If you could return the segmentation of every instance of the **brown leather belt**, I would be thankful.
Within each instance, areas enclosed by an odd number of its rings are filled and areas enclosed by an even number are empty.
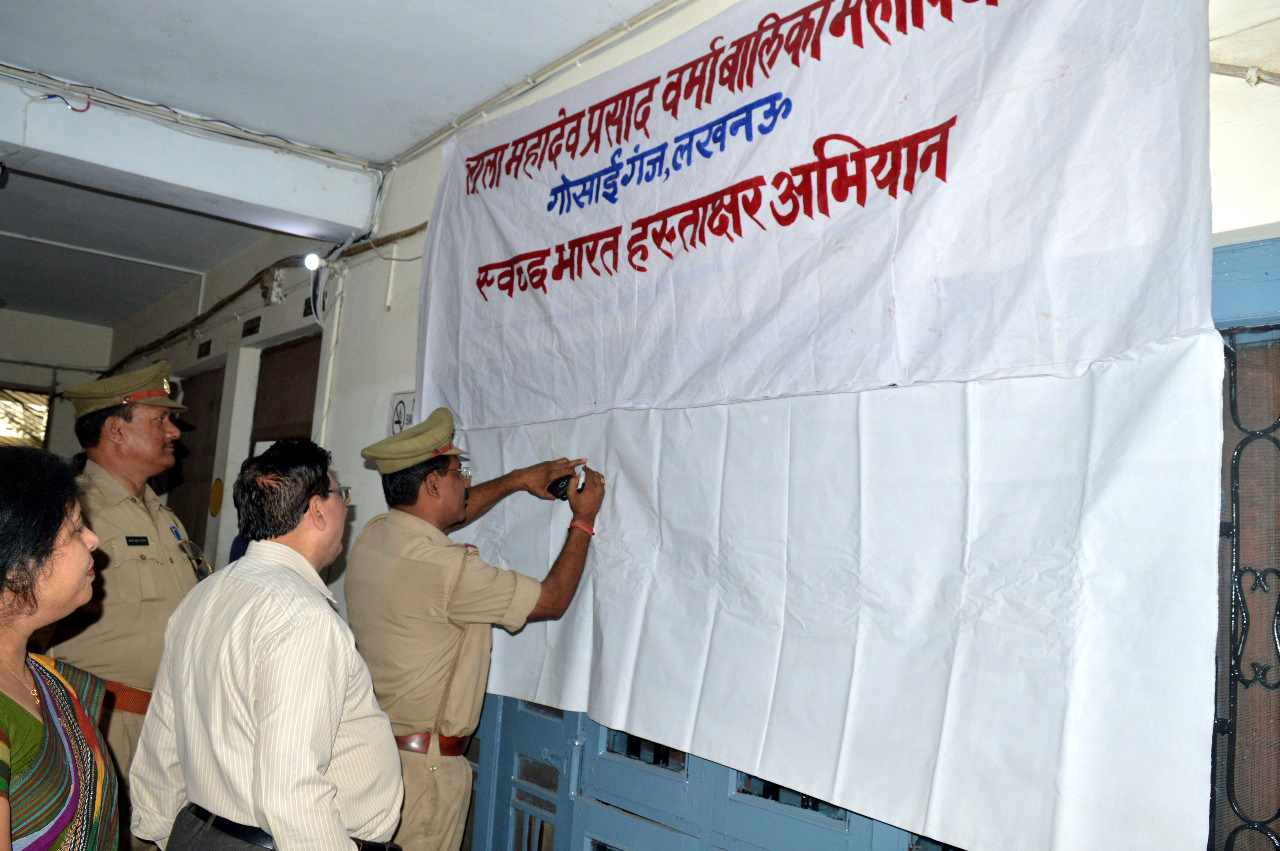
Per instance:
[[[119,682],[107,681],[105,685],[104,705],[107,709],[135,714],[145,714],[151,698],[151,692],[146,690],[138,689]]]
[[[395,736],[395,740],[399,749],[425,754],[428,752],[433,734],[429,732],[424,732],[401,736]],[[439,742],[439,748],[441,756],[461,756],[465,754],[470,742],[470,736],[454,737],[441,735],[437,737]]]

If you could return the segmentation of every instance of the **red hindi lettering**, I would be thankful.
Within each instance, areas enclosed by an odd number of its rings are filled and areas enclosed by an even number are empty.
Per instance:
[[[577,145],[583,117],[585,113],[580,111],[568,116],[562,108],[560,112],[561,119],[546,129],[545,159],[550,162],[553,168],[558,167],[558,161],[561,153],[567,153],[572,160],[576,155]]]
[[[871,28],[884,43],[891,44],[890,38],[877,21],[877,10],[879,10],[879,21],[888,24],[894,19],[895,5],[895,0],[866,0],[866,10],[867,21]],[[901,4],[904,0],[896,0],[896,4]]]
[[[584,123],[585,111],[579,111],[564,120],[563,150],[572,158],[576,157]],[[553,158],[553,165],[556,159]]]
[[[500,266],[497,278],[497,288],[501,291],[506,293],[509,298],[514,297],[514,288],[515,268],[514,259],[508,261]]]
[[[481,168],[481,162],[479,157],[466,158],[465,164],[466,168],[466,194],[474,194],[477,190],[477,184]]]
[[[867,186],[861,158],[865,153],[864,146],[852,137],[836,134],[818,138],[813,145],[815,160],[776,174],[771,184],[777,191],[777,200],[770,205],[776,221],[783,226],[790,226],[800,214],[813,219],[816,214],[829,215],[829,201],[832,196],[838,202],[846,201],[850,187],[855,190],[855,199],[860,206],[865,205]],[[847,145],[854,149],[833,155],[828,152],[828,147],[834,144]],[[852,162],[856,167],[854,174],[850,176],[848,167]],[[785,206],[779,210],[778,201]]]
[[[517,288],[523,292],[531,288],[546,292],[545,281],[547,274],[545,262],[550,253],[551,249],[541,249],[515,256],[508,260],[479,267],[476,282],[478,290],[484,299],[488,301],[484,288],[496,285],[497,289],[512,298]]]
[[[610,147],[623,144],[630,138],[634,125],[635,114],[640,105],[645,108],[644,122],[647,126],[649,106],[659,79],[653,78],[592,107],[588,111],[588,135],[583,147],[578,152],[579,156],[598,150],[601,142]]]
[[[947,177],[947,144],[951,134],[951,129],[956,123],[956,116],[952,114],[951,118],[929,131],[915,135],[924,137],[922,142],[928,142],[920,156],[920,170],[927,171],[936,158],[938,162],[933,171],[934,176],[946,183]]]
[[[941,16],[949,22],[953,20],[952,5],[952,0],[924,0],[931,6],[939,9]]]
[[[633,101],[633,106],[630,117],[631,126],[636,130],[643,133],[645,137],[649,138],[648,123],[652,113],[652,103],[656,87],[659,81],[657,77],[640,87],[645,89],[643,96]]]
[[[843,0],[840,11],[833,16],[828,31],[835,39],[844,36],[845,28],[848,25],[851,42],[857,47],[863,47],[863,23],[864,17],[863,0]]]
[[[932,165],[936,177],[946,183],[946,167],[950,131],[958,119],[955,115],[947,121],[936,127],[907,137],[902,140],[907,152],[908,162],[906,175],[903,180],[903,189],[908,192],[913,192],[917,172],[927,172]]]
[[[488,189],[495,188],[500,184],[502,175],[501,169],[507,146],[503,145],[492,150],[486,157],[481,177],[481,182],[484,188]]]
[[[664,246],[675,241],[676,235],[674,229],[668,227],[668,218],[679,208],[671,208],[656,214],[639,219],[632,223],[632,228],[627,245],[627,262],[638,271],[647,271],[647,267],[641,264],[649,258],[649,251],[645,241],[650,241],[658,250],[669,258],[674,257]]]
[[[556,261],[551,273],[554,280],[559,281],[566,277],[570,280],[577,280],[583,273],[583,252],[581,240],[576,239],[555,245]]]
[[[621,225],[596,234],[592,244],[598,255],[601,265],[601,270],[597,271],[595,265],[595,254],[589,256],[588,261],[590,268],[598,275],[602,271],[611,278],[618,269],[619,255],[619,242],[621,231]]]
[[[902,165],[902,150],[901,139],[869,148],[862,152],[863,158],[874,157],[871,172],[878,188],[887,190],[890,197],[897,198]]]
[[[685,251],[692,251],[698,246],[706,243],[706,231],[707,221],[713,196],[705,196],[685,203],[669,211],[677,215],[674,231],[680,238],[681,244]]]
[[[629,264],[638,271],[643,272],[648,270],[643,263],[648,260],[649,252],[645,242],[648,237],[648,230],[652,222],[650,218],[633,221],[627,245],[627,259]]]
[[[501,166],[507,147],[506,143],[466,159],[467,179],[467,194],[474,194],[481,189],[495,188],[499,184],[501,177]]]
[[[490,272],[495,269],[502,266],[504,264],[492,264],[479,267],[476,282],[477,287],[484,300],[489,301],[484,291],[486,287],[491,287],[496,284]]]
[[[605,108],[604,104],[596,104],[587,111],[585,136],[582,140],[580,149],[569,150],[568,153],[575,158],[599,151],[602,138]]]
[[[793,65],[799,67],[802,54],[807,54],[815,61],[821,61],[821,35],[825,26],[828,13],[832,0],[819,0],[787,18],[783,23],[790,23],[783,38],[783,46]]]
[[[701,109],[705,104],[710,103],[716,80],[715,69],[723,48],[717,44],[724,39],[718,35],[710,44],[710,51],[697,58],[668,72],[661,96],[662,108],[674,118],[678,118],[680,106],[686,101],[692,99],[696,109]]]
[[[762,189],[765,185],[765,179],[761,176],[756,176],[727,188],[714,196],[707,224],[707,230],[714,235],[726,238],[731,242],[742,235],[742,214],[744,213],[764,231],[765,227],[756,216],[763,203]]]
[[[556,262],[551,273],[553,279],[558,281],[566,277],[573,281],[585,275],[584,265],[597,277],[603,274],[611,276],[617,271],[619,237],[621,232],[621,225],[610,229],[574,239],[556,246]],[[611,252],[612,260],[607,257]],[[601,262],[597,269],[597,260]]]
[[[757,28],[759,35],[759,46],[757,52],[757,66],[762,72],[767,77],[781,54],[785,46],[785,37],[781,31],[782,20],[778,15],[771,13],[763,18]]]
[[[644,132],[647,137],[647,120],[650,113],[654,91],[660,79],[656,77],[626,91],[625,97],[617,99],[616,106],[612,107],[606,117],[606,129],[611,131],[610,145],[622,145],[630,139],[633,132],[637,128],[636,121],[637,115],[643,110],[646,128]]]
[[[536,251],[524,254],[513,259],[513,266],[516,271],[516,279],[518,288],[523,292],[531,288],[547,293],[545,284],[547,273],[545,262],[550,253],[550,249],[541,249]]]
[[[518,179],[520,170],[523,165],[528,144],[531,140],[531,135],[520,138],[509,144],[510,155],[506,160],[503,172],[508,178]],[[533,134],[534,138],[539,134]]]
[[[816,163],[809,163],[776,173],[771,184],[777,192],[777,198],[769,204],[776,222],[783,227],[790,227],[802,212],[808,218],[813,218],[814,200],[814,186],[813,173],[817,168]],[[782,210],[777,206],[780,201],[786,208]]]
[[[754,85],[754,74],[758,56],[760,33],[758,29],[732,42],[721,60],[717,74],[717,83],[724,88],[734,92],[747,90]]]

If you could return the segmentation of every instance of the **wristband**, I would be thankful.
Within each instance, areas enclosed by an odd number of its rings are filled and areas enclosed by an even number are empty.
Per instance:
[[[577,520],[574,520],[568,525],[572,528],[578,528],[586,532],[589,536],[594,537],[595,532],[592,526]]]

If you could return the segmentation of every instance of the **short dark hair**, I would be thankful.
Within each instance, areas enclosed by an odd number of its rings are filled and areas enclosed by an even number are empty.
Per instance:
[[[450,455],[443,455],[428,459],[396,472],[382,475],[381,479],[384,496],[388,507],[409,506],[416,504],[420,494],[420,489],[427,476],[433,473],[443,474],[448,468]]]
[[[75,434],[81,446],[86,449],[97,447],[100,441],[102,429],[108,419],[114,416],[128,422],[132,422],[135,404],[121,404],[88,413],[80,417],[75,421],[74,428]]]
[[[75,478],[70,466],[60,458],[43,450],[28,447],[0,446],[0,594],[11,592],[20,611],[35,611],[37,604],[34,589],[39,573],[54,554],[62,529],[71,513],[77,498]],[[9,601],[5,600],[0,612],[10,614]]]
[[[297,527],[305,514],[311,498],[320,495],[330,488],[329,477],[331,454],[310,440],[293,439],[277,441],[261,455],[245,460],[233,488],[233,500],[238,513],[239,534],[248,541],[255,541],[281,537]]]

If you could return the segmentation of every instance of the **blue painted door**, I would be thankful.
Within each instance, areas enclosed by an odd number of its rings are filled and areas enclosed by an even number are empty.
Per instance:
[[[486,739],[477,784],[477,812],[473,830],[473,849],[509,849],[513,851],[561,851],[568,847],[580,761],[579,728],[584,717],[579,713],[568,713],[522,700],[487,697],[484,713],[495,717],[496,722],[481,725],[480,734]],[[483,810],[480,799],[485,798]]]
[[[938,851],[939,846],[824,802],[658,743],[600,726],[580,713],[566,713],[512,699],[489,697],[479,733],[482,743],[472,848],[500,851],[785,851],[825,851]]]

